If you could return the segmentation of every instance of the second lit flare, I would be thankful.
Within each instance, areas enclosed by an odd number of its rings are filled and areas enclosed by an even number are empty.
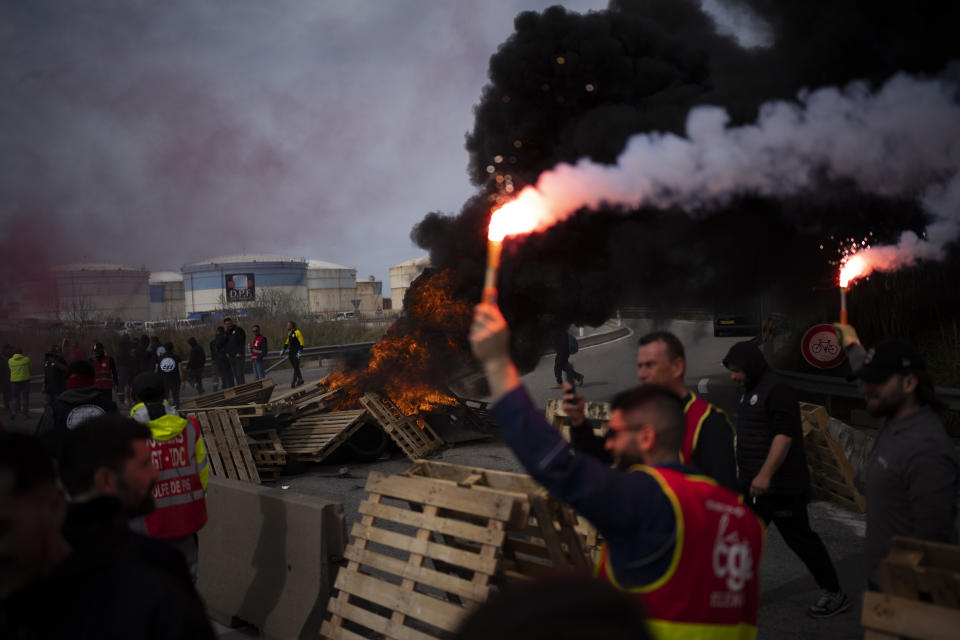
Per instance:
[[[841,293],[840,323],[844,324],[848,324],[848,315],[846,301],[846,295],[849,284],[854,280],[862,276],[866,270],[867,265],[863,257],[857,254],[850,255],[842,262],[839,277],[839,282]]]

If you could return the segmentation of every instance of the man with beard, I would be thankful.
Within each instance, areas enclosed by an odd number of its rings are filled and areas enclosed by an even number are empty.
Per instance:
[[[149,427],[151,436],[148,442],[159,478],[153,492],[156,510],[131,525],[152,537],[162,539],[182,552],[192,575],[196,580],[198,557],[198,531],[205,525],[207,517],[205,495],[209,468],[197,418],[182,419],[165,401],[164,383],[156,373],[142,373],[135,378],[133,388],[136,403],[131,412],[131,418]]]
[[[607,446],[618,468],[610,468],[592,456],[578,453],[550,426],[532,402],[509,355],[509,329],[497,306],[483,303],[476,308],[470,335],[471,348],[484,369],[494,403],[490,413],[503,428],[504,437],[528,472],[556,498],[568,504],[594,524],[606,540],[597,569],[598,575],[618,588],[635,594],[649,612],[651,632],[659,637],[755,638],[759,590],[758,569],[763,543],[763,526],[754,513],[744,505],[741,497],[679,462],[679,453],[685,430],[682,404],[676,393],[659,385],[645,385],[615,398]]]
[[[60,480],[72,499],[63,532],[76,554],[74,565],[62,589],[66,607],[80,611],[62,615],[64,625],[75,625],[67,637],[98,637],[213,638],[213,633],[181,552],[167,544],[132,531],[128,519],[154,513],[153,491],[163,475],[154,465],[150,429],[128,418],[105,416],[87,421],[67,434],[59,467]],[[110,632],[120,628],[125,636]]]
[[[952,442],[935,412],[945,407],[935,395],[934,386],[919,352],[913,346],[897,341],[886,341],[867,351],[862,347],[853,326],[836,324],[835,328],[849,356],[854,375],[860,381],[868,413],[883,420],[883,424],[867,460],[866,475],[866,553],[871,586],[876,587],[875,571],[878,561],[886,555],[893,535],[957,544],[958,539],[956,527],[959,461]]]
[[[850,601],[840,586],[836,570],[821,537],[811,528],[807,509],[810,482],[804,447],[798,397],[793,388],[770,368],[759,348],[750,340],[732,345],[722,363],[729,370],[731,379],[743,389],[737,417],[737,459],[741,492],[751,497],[753,509],[768,523],[774,523],[788,546],[807,567],[821,591],[816,602],[807,609],[808,616],[820,618],[833,616],[849,609]]]

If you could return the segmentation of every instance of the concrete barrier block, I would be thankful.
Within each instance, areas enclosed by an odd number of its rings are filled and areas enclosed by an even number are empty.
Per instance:
[[[236,618],[259,627],[266,640],[317,637],[335,576],[336,562],[342,555],[347,542],[346,525],[342,504],[326,502],[310,496],[211,476],[207,496],[208,522],[199,535],[198,589],[214,619],[228,626]]]

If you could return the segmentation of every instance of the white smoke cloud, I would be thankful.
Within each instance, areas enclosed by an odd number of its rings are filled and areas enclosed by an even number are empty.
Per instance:
[[[535,187],[526,188],[517,199],[541,211],[539,229],[549,227],[584,207],[594,209],[602,205],[676,207],[692,212],[721,206],[737,195],[750,194],[773,197],[793,196],[816,190],[824,178],[850,180],[865,193],[891,197],[916,197],[933,219],[923,238],[907,230],[895,246],[872,247],[862,252],[870,269],[890,270],[910,265],[921,259],[942,259],[945,245],[960,234],[960,107],[957,103],[958,83],[939,79],[920,79],[898,74],[873,93],[863,83],[802,93],[797,103],[775,102],[764,105],[755,124],[728,128],[729,117],[722,108],[701,106],[689,112],[685,137],[662,133],[642,134],[632,137],[614,167],[586,160],[558,166],[540,176]]]

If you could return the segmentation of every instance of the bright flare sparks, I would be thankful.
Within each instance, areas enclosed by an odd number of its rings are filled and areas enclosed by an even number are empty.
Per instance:
[[[861,254],[852,254],[844,259],[841,265],[839,277],[839,284],[841,288],[847,288],[851,282],[866,275],[868,275],[869,271],[867,262]]]
[[[541,224],[546,213],[541,196],[533,189],[528,187],[524,189],[517,198],[505,204],[493,213],[489,224],[488,237],[490,241],[499,242],[509,235],[518,235],[532,232]]]

